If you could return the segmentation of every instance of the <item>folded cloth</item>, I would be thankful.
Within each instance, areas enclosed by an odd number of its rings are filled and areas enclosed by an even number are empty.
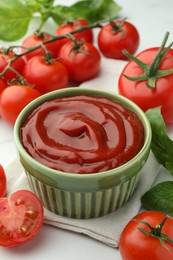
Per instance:
[[[53,213],[46,209],[44,209],[44,223],[75,232],[82,233],[113,247],[118,247],[119,237],[124,227],[132,217],[138,213],[141,207],[140,199],[143,194],[151,187],[157,176],[160,168],[160,164],[156,160],[154,156],[151,152],[147,161],[141,171],[141,176],[139,182],[135,191],[133,195],[129,201],[125,205],[118,209],[114,212],[102,217],[93,219],[72,219],[60,216]],[[25,189],[30,190],[26,175],[25,174],[23,168],[18,159],[15,159],[5,170],[8,184],[7,189],[7,195],[8,195],[18,190]]]

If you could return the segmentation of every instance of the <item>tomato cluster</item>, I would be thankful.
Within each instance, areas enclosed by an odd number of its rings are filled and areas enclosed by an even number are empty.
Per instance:
[[[101,27],[98,37],[98,48],[94,44],[93,28],[85,28],[85,30],[80,30],[84,26],[89,26],[89,23],[83,19],[74,19],[59,26],[56,31],[54,38],[47,33],[35,33],[23,40],[20,54],[17,55],[12,49],[4,50],[0,50],[0,73],[4,76],[0,78],[0,117],[11,125],[15,123],[17,117],[23,108],[30,102],[41,95],[54,90],[65,88],[72,85],[77,85],[98,75],[101,65],[101,54],[107,57],[117,59],[128,59],[124,55],[120,55],[122,48],[127,48],[130,52],[134,53],[138,47],[139,41],[139,35],[135,27],[126,21],[116,21]],[[61,38],[55,40],[55,36]],[[38,49],[38,45],[41,45]]]

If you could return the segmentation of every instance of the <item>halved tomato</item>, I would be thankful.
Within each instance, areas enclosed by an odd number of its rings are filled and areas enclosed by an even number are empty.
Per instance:
[[[0,198],[0,246],[9,247],[16,246],[24,243],[34,238],[39,231],[42,225],[43,221],[43,207],[40,200],[35,194],[30,191],[26,190],[19,190],[12,194],[11,196],[7,197]]]

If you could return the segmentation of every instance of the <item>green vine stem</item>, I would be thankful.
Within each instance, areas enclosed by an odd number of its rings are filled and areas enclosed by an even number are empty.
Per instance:
[[[128,80],[135,81],[147,81],[146,86],[147,84],[147,87],[152,89],[155,88],[157,79],[168,75],[173,73],[173,68],[166,70],[159,70],[159,66],[163,59],[169,51],[173,45],[173,42],[166,47],[165,46],[166,43],[169,36],[169,32],[167,32],[159,49],[151,65],[148,65],[143,62],[129,53],[127,50],[123,50],[123,54],[127,56],[129,59],[130,60],[134,61],[143,71],[144,73],[139,76],[133,77],[123,74]]]
[[[42,47],[42,44],[44,44],[44,45],[52,42],[66,38],[70,37],[69,36],[69,33],[67,33],[59,36],[55,36],[51,35],[51,38],[31,48],[28,48],[28,50],[25,50],[27,51],[16,55],[18,57],[24,56],[25,55],[29,53]],[[70,32],[71,35],[72,33],[72,35],[76,33],[91,29],[97,28],[101,28],[102,27],[101,23],[98,22],[96,23],[84,26],[80,26],[79,28],[75,30]],[[17,47],[20,47],[18,46],[10,46],[9,49],[10,49],[14,48],[13,49]],[[20,46],[21,48],[23,47],[21,46]]]
[[[45,45],[52,42],[66,38],[69,38],[69,33],[65,34],[59,36],[56,36],[50,35],[51,37],[50,39],[46,40],[39,44],[31,48],[28,48],[23,46],[15,45],[11,46],[7,49],[4,51],[7,53],[11,51],[9,50],[13,50],[17,48],[24,48],[26,51],[22,53],[15,54],[15,55],[12,59],[8,60],[8,64],[4,70],[0,73],[0,77],[3,77],[7,70],[13,70],[13,72],[15,72],[17,76],[18,77],[22,78],[22,74],[21,76],[16,70],[11,67],[11,63],[15,61],[17,59],[25,55],[38,49],[42,47],[45,51],[46,49]],[[75,30],[70,32],[70,35],[72,35],[76,33],[91,29],[98,28],[102,28],[102,26],[101,22],[97,22],[92,24],[84,26],[80,26],[79,28]],[[45,33],[43,32],[42,32],[43,34]],[[50,62],[50,59],[49,60]],[[24,81],[24,78],[23,79]]]

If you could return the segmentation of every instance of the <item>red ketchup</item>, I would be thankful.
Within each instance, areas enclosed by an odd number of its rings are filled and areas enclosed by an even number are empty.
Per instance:
[[[28,117],[21,127],[21,140],[26,151],[39,162],[51,168],[65,172],[82,174],[95,173],[109,170],[125,163],[134,157],[140,150],[144,143],[144,129],[142,123],[136,114],[121,104],[102,97],[86,96],[83,95],[79,96],[67,97],[50,100],[38,106]]]

